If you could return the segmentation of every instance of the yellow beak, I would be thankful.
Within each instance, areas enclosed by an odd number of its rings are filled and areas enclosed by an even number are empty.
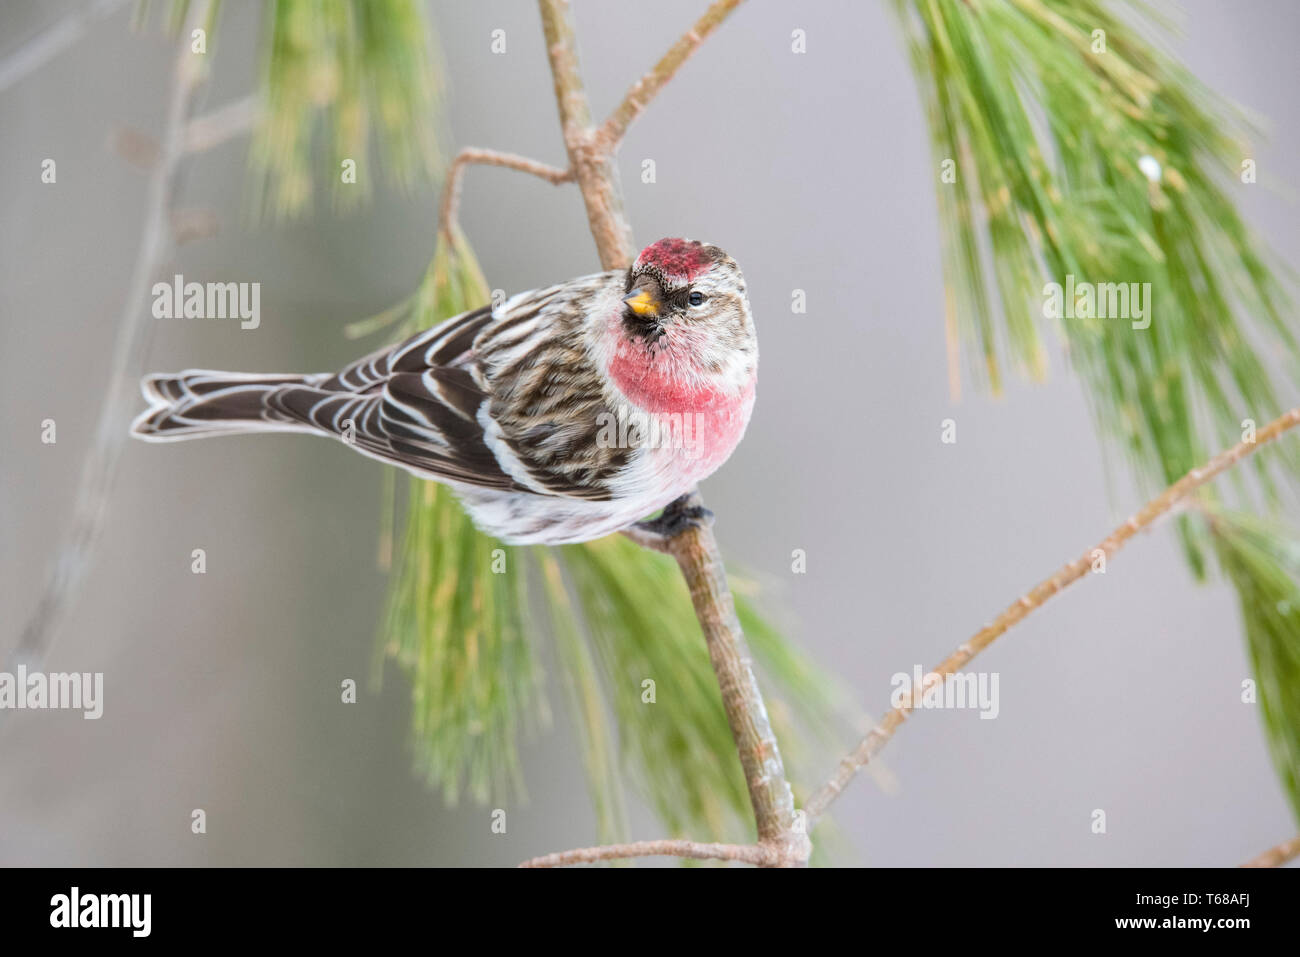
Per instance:
[[[623,302],[637,315],[651,317],[658,316],[660,303],[648,290],[642,289],[623,298]]]

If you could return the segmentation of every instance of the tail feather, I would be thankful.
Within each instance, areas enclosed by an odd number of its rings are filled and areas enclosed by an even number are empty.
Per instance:
[[[313,431],[310,425],[288,419],[267,403],[268,398],[290,386],[314,386],[323,379],[323,375],[274,375],[246,374],[206,370],[188,370],[177,374],[158,374],[146,376],[141,383],[141,392],[150,406],[134,420],[131,427],[132,434],[148,441],[171,441],[215,435],[263,431]]]

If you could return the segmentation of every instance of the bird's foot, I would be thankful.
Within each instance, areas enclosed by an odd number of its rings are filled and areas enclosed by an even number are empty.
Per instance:
[[[699,503],[693,492],[670,502],[656,518],[635,523],[626,531],[629,537],[646,547],[668,551],[668,542],[692,528],[712,526],[716,517],[711,510]]]

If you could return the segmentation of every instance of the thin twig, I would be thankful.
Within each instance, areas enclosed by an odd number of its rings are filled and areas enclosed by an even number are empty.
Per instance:
[[[651,70],[633,85],[597,133],[599,147],[607,153],[612,152],[623,138],[628,128],[684,63],[743,0],[715,0],[689,31],[676,42]]]
[[[684,840],[652,840],[574,849],[533,858],[520,864],[520,868],[548,868],[613,860],[660,856],[668,856],[701,860],[728,860],[763,866],[772,866],[779,863],[776,848],[764,845],[737,845],[713,843],[700,843]]]
[[[719,684],[725,710],[745,776],[760,844],[774,848],[770,861],[781,864],[806,864],[811,846],[794,802],[774,733],[758,687],[714,535],[710,526],[696,523],[666,543],[685,578]],[[591,127],[591,113],[579,66],[576,36],[567,0],[538,0],[566,150],[586,206],[591,231],[604,269],[627,268],[636,253],[612,159]],[[669,66],[650,94],[663,84],[694,46],[676,58],[666,56]],[[715,4],[718,21],[734,4]],[[630,106],[624,126],[642,107]],[[699,494],[694,492],[689,504],[701,505]]]
[[[213,148],[229,140],[251,131],[258,121],[260,114],[260,107],[257,95],[248,95],[193,119],[187,124],[185,134],[185,148],[187,152],[202,152]]]
[[[173,210],[169,218],[171,225],[174,242],[178,247],[195,241],[209,238],[218,234],[221,223],[217,212],[209,207],[190,208]]]
[[[40,661],[71,598],[85,572],[99,535],[130,418],[140,366],[154,327],[147,307],[149,288],[157,269],[171,251],[173,241],[169,212],[172,204],[176,173],[184,151],[184,128],[196,92],[206,74],[204,55],[190,52],[191,30],[206,21],[210,2],[204,0],[191,6],[178,52],[159,155],[151,173],[142,236],[119,322],[115,348],[109,364],[109,378],[92,445],[84,463],[68,532],[60,548],[35,611],[28,620],[14,655],[25,662]]]
[[[623,269],[632,262],[637,252],[625,214],[617,173],[610,156],[595,146],[589,103],[579,67],[576,36],[568,0],[539,0],[548,55],[565,146],[587,210],[589,226],[604,269]]]
[[[107,17],[124,5],[125,0],[95,0],[95,2],[81,5],[52,25],[41,31],[0,60],[0,93],[5,91],[80,39],[94,21]]]
[[[1258,431],[1254,441],[1244,441],[1219,454],[1204,465],[1194,469],[1145,505],[1105,539],[1037,585],[961,646],[932,672],[944,677],[956,673],[998,637],[1067,586],[1084,577],[1100,554],[1107,560],[1137,533],[1146,529],[1196,490],[1260,448],[1300,424],[1299,407],[1289,411]],[[890,739],[912,710],[910,703],[888,713],[841,762],[834,775],[811,796],[804,808],[810,820],[817,818],[842,791],[858,772],[869,763]]]
[[[1270,868],[1280,866],[1300,856],[1300,836],[1296,836],[1272,848],[1241,866],[1247,868]]]
[[[464,167],[472,164],[497,166],[516,170],[536,176],[556,185],[571,181],[575,178],[571,169],[561,169],[516,154],[486,149],[469,147],[459,152],[448,169],[439,208],[439,231],[445,237],[450,237],[454,231],[453,227],[456,221]]]

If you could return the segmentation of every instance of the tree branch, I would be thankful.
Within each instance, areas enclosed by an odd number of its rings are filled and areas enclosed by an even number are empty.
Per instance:
[[[260,117],[260,107],[256,95],[250,95],[226,104],[206,114],[194,117],[185,127],[185,151],[190,152],[203,152],[252,130]]]
[[[1247,868],[1270,868],[1280,866],[1300,856],[1300,836],[1296,836],[1272,848],[1241,866]]]
[[[700,843],[684,840],[651,840],[631,843],[598,846],[564,851],[533,858],[520,864],[520,868],[548,868],[612,860],[659,856],[668,856],[701,860],[728,860],[764,866],[774,866],[779,864],[777,849],[767,845],[736,845],[713,843]]]
[[[513,169],[539,177],[555,185],[571,181],[574,177],[571,169],[561,169],[516,154],[471,147],[460,150],[447,172],[439,209],[439,232],[450,240],[458,211],[460,190],[465,166],[472,164],[489,165]]]
[[[637,252],[624,212],[621,190],[612,157],[597,147],[591,124],[591,113],[579,66],[575,32],[567,0],[539,0],[539,4],[565,146],[587,210],[589,226],[604,269],[621,269],[630,265]]]
[[[788,843],[787,851],[802,850],[805,862],[811,849],[795,811],[793,795],[785,776],[782,759],[752,667],[752,662],[736,612],[719,549],[710,526],[696,525],[666,541],[668,551],[677,562],[690,591],[691,600],[702,629],[744,773],[757,824],[759,841]],[[697,491],[684,504],[688,507],[703,505]]]
[[[607,153],[612,153],[624,136],[629,126],[644,110],[649,103],[672,78],[684,63],[743,0],[716,0],[688,32],[676,42],[651,70],[635,83],[599,130],[597,135],[600,148]]]
[[[256,96],[251,95],[231,102],[206,114],[194,117],[186,123],[183,139],[185,153],[204,152],[251,130],[259,118],[259,109]],[[143,170],[151,170],[161,154],[161,146],[150,134],[133,127],[127,126],[115,130],[111,137],[112,148],[126,161]]]
[[[29,39],[0,61],[0,93],[21,80],[80,39],[94,21],[111,15],[124,4],[126,0],[95,0],[95,2],[80,5],[71,13]]]
[[[83,467],[70,525],[36,608],[28,620],[14,655],[25,661],[38,661],[43,656],[71,596],[85,572],[99,534],[135,398],[135,382],[142,371],[139,367],[153,329],[147,304],[151,280],[173,246],[169,212],[172,202],[177,171],[185,150],[186,121],[196,93],[206,74],[205,55],[190,52],[191,31],[206,21],[210,6],[207,0],[192,5],[178,45],[173,81],[159,153],[151,174],[142,235],[118,327],[117,339],[109,367],[109,380],[93,440]]]
[[[760,843],[773,848],[773,856],[762,863],[806,864],[811,846],[796,809],[779,750],[753,671],[717,545],[710,526],[695,524],[665,543],[685,578],[718,681],[727,718],[744,772]],[[591,113],[580,71],[575,32],[567,0],[538,0],[566,149],[586,206],[590,228],[605,269],[627,268],[636,254],[611,153],[591,126]],[[736,3],[716,3],[704,17],[714,17],[702,34],[662,59],[647,94],[614,114],[624,128],[699,43]],[[688,505],[701,505],[698,492],[693,492]]]
[[[1244,441],[1216,456],[1203,466],[1194,469],[1149,502],[1096,546],[1037,585],[961,646],[932,672],[946,677],[958,671],[998,637],[1067,586],[1085,576],[1100,553],[1108,559],[1136,534],[1148,528],[1192,493],[1258,449],[1300,424],[1300,410],[1298,406],[1259,430],[1253,442]],[[913,709],[911,704],[891,710],[841,762],[834,775],[811,796],[804,808],[810,820],[816,819],[844,789],[854,776],[876,756]]]

